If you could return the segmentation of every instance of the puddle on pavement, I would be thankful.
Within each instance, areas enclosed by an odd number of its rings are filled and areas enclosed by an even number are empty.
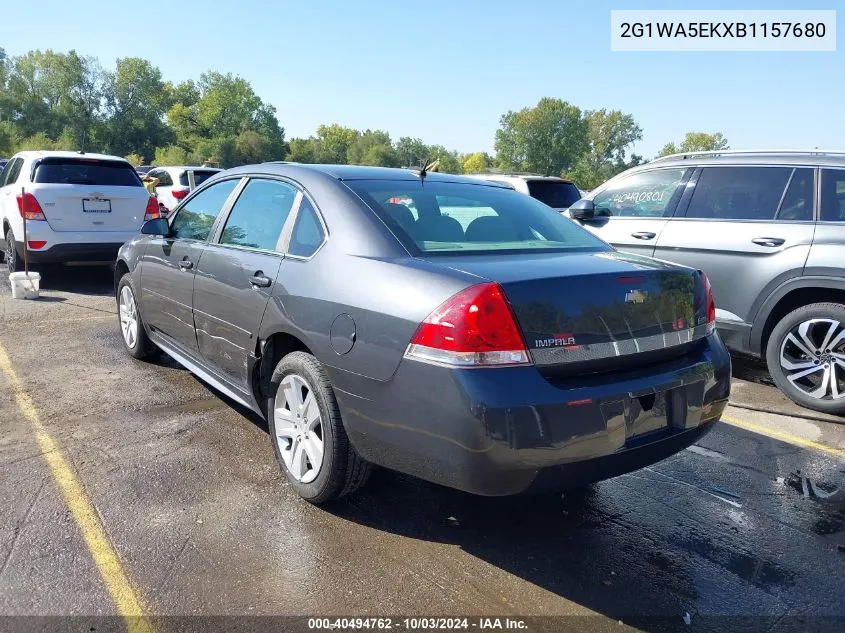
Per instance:
[[[813,523],[812,528],[815,533],[822,536],[836,534],[845,530],[845,492],[839,487],[828,482],[816,480],[803,476],[800,470],[795,470],[785,479],[779,478],[778,482],[782,483],[799,494],[809,502],[813,503],[819,515]]]

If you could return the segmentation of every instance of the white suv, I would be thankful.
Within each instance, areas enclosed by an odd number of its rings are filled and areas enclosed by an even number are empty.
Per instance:
[[[568,180],[552,176],[542,176],[530,174],[470,174],[471,177],[502,183],[508,185],[513,189],[539,200],[548,206],[561,211],[566,209],[582,197],[582,193],[575,184]]]
[[[155,167],[146,174],[160,180],[156,186],[156,191],[162,214],[167,215],[190,192],[189,185],[188,172],[194,172],[194,187],[198,186],[206,180],[221,171],[221,169],[206,167],[174,166]]]
[[[13,156],[0,174],[0,215],[5,246],[3,255],[11,272],[23,268],[24,242],[24,214],[26,218],[28,259],[32,263],[57,263],[79,261],[113,261],[121,245],[137,235],[145,220],[159,217],[158,205],[143,186],[134,168],[124,159],[113,156],[62,151],[24,151]]]

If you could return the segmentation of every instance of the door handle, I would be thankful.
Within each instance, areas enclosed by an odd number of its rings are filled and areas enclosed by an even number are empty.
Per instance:
[[[761,246],[770,247],[777,247],[782,245],[785,243],[785,239],[779,238],[762,237],[752,239],[753,243]]]
[[[193,263],[194,262],[190,261],[187,257],[185,258],[179,262],[179,267],[184,270],[188,270],[192,268],[193,268]]]
[[[268,277],[264,276],[263,271],[257,271],[254,275],[249,281],[252,286],[257,287],[265,288],[271,286],[272,280]]]
[[[636,239],[645,240],[650,240],[656,237],[656,233],[652,232],[635,232],[630,235]]]

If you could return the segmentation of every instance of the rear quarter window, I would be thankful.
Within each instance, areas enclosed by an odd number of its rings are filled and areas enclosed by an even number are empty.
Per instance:
[[[208,170],[196,169],[198,170],[193,170],[195,183],[195,186],[198,186],[219,172],[214,170]],[[185,187],[189,186],[188,172],[186,170],[180,174],[179,179],[180,184]]]
[[[122,186],[139,187],[143,186],[136,172],[128,162],[95,159],[57,158],[46,158],[38,162],[35,168],[33,182],[48,184],[73,184],[107,186]]]
[[[527,183],[529,194],[534,198],[555,209],[565,209],[569,207],[581,198],[580,192],[574,184],[560,181],[530,180]]]

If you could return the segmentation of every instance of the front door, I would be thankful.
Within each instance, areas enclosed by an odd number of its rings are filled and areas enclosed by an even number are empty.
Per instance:
[[[241,179],[236,178],[218,183],[202,191],[186,202],[172,221],[170,235],[160,238],[150,238],[142,257],[140,308],[146,324],[153,330],[169,338],[189,351],[196,353],[198,349],[196,338],[192,308],[194,279],[214,223]]]
[[[199,350],[203,357],[238,385],[249,386],[249,358],[255,354],[257,333],[283,258],[280,242],[284,226],[300,196],[297,188],[284,181],[258,178],[250,180],[238,197],[225,220],[216,231],[216,237],[205,251],[197,269],[193,304]]]
[[[584,222],[583,226],[602,239],[622,251],[652,257],[658,239],[682,194],[683,185],[691,170],[683,168],[665,168],[637,172],[611,183],[592,197],[595,207],[596,216],[594,220]]]
[[[690,191],[681,202],[674,218],[670,220],[660,236],[655,253],[656,257],[703,270],[711,280],[718,318],[722,325],[752,323],[752,307],[760,297],[790,278],[801,275],[809,254],[815,228],[813,213],[814,168],[808,167],[726,166],[722,167],[703,167],[692,176]]]

